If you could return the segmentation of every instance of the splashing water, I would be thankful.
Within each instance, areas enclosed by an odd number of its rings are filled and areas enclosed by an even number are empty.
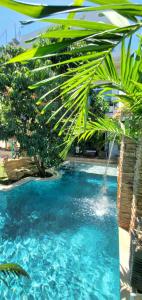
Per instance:
[[[101,190],[101,192],[105,195],[107,191],[107,179],[108,169],[110,164],[110,160],[112,155],[112,152],[113,150],[116,137],[116,133],[113,139],[111,147],[109,153],[109,155],[107,163],[105,170],[104,177],[104,185]]]
[[[100,219],[101,220],[105,217],[109,216],[113,216],[116,215],[115,208],[115,203],[110,202],[108,196],[106,195],[102,195],[100,193],[94,201],[94,198],[91,199],[85,198],[83,202],[83,205],[81,213],[86,214],[90,214],[88,215],[94,216]]]

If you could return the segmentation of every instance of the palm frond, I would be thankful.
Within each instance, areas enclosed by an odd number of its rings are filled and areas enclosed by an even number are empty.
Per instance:
[[[88,138],[96,131],[110,130],[119,134],[125,134],[120,125],[113,120],[98,120],[94,123],[90,122],[89,117],[89,104],[88,100],[89,90],[99,87],[103,90],[114,88],[119,92],[118,99],[127,104],[130,115],[136,114],[139,120],[141,111],[140,100],[140,88],[133,82],[141,83],[140,73],[141,63],[141,42],[140,44],[137,53],[132,52],[131,47],[131,37],[129,40],[128,46],[126,46],[125,39],[132,36],[138,30],[142,27],[142,23],[137,18],[142,16],[142,4],[134,4],[126,0],[114,0],[110,3],[106,0],[89,0],[94,4],[98,4],[90,7],[70,6],[56,7],[48,6],[34,5],[34,8],[28,5],[10,0],[0,0],[1,5],[20,11],[35,18],[40,19],[44,22],[52,22],[44,19],[52,13],[65,11],[72,13],[87,11],[102,12],[113,11],[126,19],[131,20],[131,25],[127,26],[122,24],[122,26],[105,23],[104,24],[82,20],[75,20],[70,16],[68,20],[60,19],[52,19],[53,23],[63,25],[63,29],[58,29],[53,31],[49,31],[41,35],[44,39],[50,39],[54,38],[58,41],[49,46],[27,51],[10,62],[19,62],[30,59],[34,59],[37,57],[47,57],[57,55],[62,51],[62,56],[63,60],[58,64],[53,64],[49,67],[53,67],[56,65],[69,64],[74,62],[74,66],[67,69],[64,74],[58,75],[63,77],[64,81],[60,86],[59,96],[63,99],[61,108],[65,109],[65,112],[56,125],[61,127],[60,134],[66,129],[65,149],[68,149],[74,139],[81,134]],[[120,71],[118,70],[111,53],[122,41],[121,60],[121,66]],[[35,84],[32,88],[36,88],[49,82],[49,80],[55,80],[55,77],[54,77]],[[63,56],[70,52],[70,59],[65,60]],[[74,5],[79,5],[84,2],[80,0],[76,0]],[[83,48],[76,44],[80,41],[84,43]],[[79,59],[76,55],[73,59],[72,56],[76,54],[80,53]],[[73,48],[69,51],[67,49],[68,45]],[[65,94],[68,101],[64,100]],[[59,110],[52,115],[58,114]],[[98,51],[100,56],[96,55]],[[48,108],[48,102],[45,107]]]
[[[19,277],[22,276],[29,278],[30,278],[29,274],[19,265],[14,263],[7,263],[5,264],[0,264],[0,273],[4,275],[4,276],[15,275]]]
[[[97,88],[101,88],[101,94],[106,93],[106,90],[113,91],[113,96],[118,101],[124,104],[124,109],[132,113],[141,112],[140,105],[140,95],[138,95],[138,85],[133,82],[132,78],[136,78],[138,83],[138,72],[134,71],[140,67],[141,60],[137,60],[136,56],[141,55],[139,51],[135,56],[135,53],[131,53],[131,37],[127,47],[123,40],[121,54],[121,69],[119,70],[112,56],[108,50],[101,54],[98,53],[82,57],[82,62],[80,57],[66,61],[66,63],[71,62],[78,62],[77,67],[68,70],[66,74],[67,79],[60,86],[60,96],[68,95],[68,100],[63,102],[62,106],[56,111],[54,113],[48,121],[49,121],[63,109],[66,110],[55,125],[55,129],[59,126],[61,135],[68,127],[67,139],[70,140],[67,144],[67,150],[73,135],[74,136],[80,135],[80,130],[84,132],[81,136],[89,138],[97,131],[103,132],[108,131],[112,131],[119,135],[126,134],[117,122],[113,120],[105,118],[94,123],[88,122],[89,104],[88,100],[89,90]],[[50,104],[50,101],[46,106],[46,110]],[[114,89],[120,93],[114,93]],[[55,64],[60,65],[64,63],[64,62]],[[127,71],[130,67],[130,73]],[[103,58],[105,53],[105,59]],[[76,134],[78,130],[78,134]]]
[[[5,0],[0,0],[0,5],[16,11],[20,13],[24,14],[33,18],[42,18],[50,16],[50,15],[55,13],[70,12],[75,10],[76,12],[76,10],[81,7],[76,5],[74,6],[65,6],[49,5],[33,4],[25,2],[25,3],[21,1]]]
[[[93,121],[89,120],[86,122],[86,126],[84,129],[84,124],[75,123],[68,135],[67,134],[65,140],[64,144],[64,148],[61,153],[61,158],[65,158],[73,142],[76,140],[79,142],[83,140],[85,141],[91,139],[97,133],[108,133],[114,136],[118,136],[119,137],[124,135],[128,137],[130,137],[130,132],[129,128],[126,128],[123,123],[116,119],[112,119],[106,116],[103,118],[98,118],[97,121]]]
[[[18,12],[22,13],[33,18],[42,19],[42,18],[50,16],[52,14],[57,13],[68,12],[68,13],[72,12],[77,13],[75,12],[96,11],[105,11],[112,10],[116,11],[121,15],[126,17],[130,19],[134,19],[132,17],[138,17],[142,16],[142,5],[140,4],[134,4],[125,0],[126,1],[113,0],[109,5],[107,0],[105,1],[91,0],[88,2],[92,2],[96,4],[100,4],[97,6],[66,6],[56,6],[58,5],[53,6],[36,4],[24,3],[20,1],[6,0],[0,0],[0,5],[14,10]]]
[[[88,121],[87,124],[86,130],[82,133],[80,135],[80,140],[83,139],[87,140],[93,136],[96,132],[100,132],[105,133],[105,132],[112,133],[118,136],[122,135],[126,135],[126,132],[124,128],[121,123],[117,120],[113,119],[111,119],[105,116],[104,118],[98,118],[98,120],[94,122],[92,121]],[[127,134],[128,136],[128,131]]]

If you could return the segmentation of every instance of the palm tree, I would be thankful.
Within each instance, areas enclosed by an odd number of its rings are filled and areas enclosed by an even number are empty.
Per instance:
[[[65,150],[63,154],[67,152],[72,142],[77,135],[87,138],[97,129],[102,130],[103,126],[108,130],[108,123],[111,131],[117,131],[124,134],[124,127],[120,126],[120,122],[114,121],[106,119],[101,119],[94,123],[89,121],[89,114],[88,99],[89,91],[99,86],[106,89],[114,88],[126,94],[122,96],[117,97],[125,103],[125,107],[130,105],[130,95],[126,91],[128,87],[125,83],[120,89],[120,81],[125,79],[128,73],[133,75],[132,80],[137,82],[137,78],[134,77],[136,70],[132,72],[134,57],[127,59],[125,53],[124,40],[135,33],[142,25],[139,19],[142,14],[142,5],[138,4],[134,4],[126,0],[112,0],[110,4],[105,0],[89,0],[95,5],[88,7],[79,6],[85,1],[79,0],[74,0],[74,6],[53,6],[24,4],[19,2],[15,2],[11,0],[1,0],[0,4],[6,7],[14,9],[19,12],[26,14],[43,22],[49,22],[63,26],[42,34],[42,38],[58,40],[51,45],[31,49],[13,59],[9,62],[19,62],[40,57],[51,57],[60,55],[63,59],[58,63],[42,67],[34,70],[35,72],[59,65],[66,65],[70,63],[74,64],[73,69],[68,69],[65,73],[37,83],[30,88],[37,88],[48,83],[55,80],[60,77],[64,78],[64,82],[59,87],[59,96],[64,99],[64,95],[68,95],[68,100],[63,102],[61,106],[52,116],[53,119],[64,107],[66,111],[56,124],[55,128],[61,126],[60,134],[66,130]],[[109,19],[109,23],[105,23],[74,19],[75,12],[87,11],[102,12]],[[112,51],[122,42],[122,56],[121,79],[118,75],[111,55]],[[52,96],[54,89],[42,96],[38,103],[40,103],[45,99],[50,99],[43,109],[43,113],[53,103]],[[55,18],[49,19],[47,17],[55,13],[61,13],[67,11],[70,13],[67,19],[59,19]],[[130,87],[136,90],[136,83],[131,82]],[[63,60],[67,53],[71,58],[67,60]],[[127,54],[130,53],[130,41],[129,45]],[[99,83],[97,81],[105,81],[105,84]],[[33,19],[24,23],[33,22]],[[137,58],[134,63],[138,65]],[[136,107],[132,109],[136,111]],[[109,85],[106,81],[109,80]]]
[[[88,109],[88,117],[85,130],[82,123],[80,127],[76,122],[75,130],[71,133],[80,136],[80,139],[84,138],[87,139],[91,137],[97,131],[112,132],[118,135],[125,135],[136,139],[141,136],[142,130],[142,99],[141,101],[142,86],[141,79],[142,81],[141,68],[142,56],[141,47],[142,43],[140,38],[139,45],[137,51],[132,51],[131,48],[132,41],[130,37],[127,48],[125,45],[125,41],[123,39],[122,43],[120,61],[120,67],[118,70],[118,64],[110,53],[106,57],[103,63],[100,67],[96,68],[91,84],[91,88],[95,89],[100,88],[100,93],[107,96],[106,92],[110,94],[115,98],[115,102],[121,102],[122,104],[118,115],[117,113],[116,118],[111,119],[106,117],[100,119],[98,118],[97,122],[93,122],[89,120],[89,106]]]

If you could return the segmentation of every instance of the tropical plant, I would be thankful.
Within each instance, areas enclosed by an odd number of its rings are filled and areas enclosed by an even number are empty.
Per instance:
[[[82,5],[84,1],[75,1],[73,6],[53,6],[43,6],[39,5],[29,6],[29,4],[22,4],[18,2],[8,1],[0,1],[1,5],[12,8],[38,19],[43,22],[50,22],[64,26],[62,28],[42,34],[42,39],[56,39],[57,41],[48,46],[41,46],[28,50],[10,61],[11,62],[21,62],[25,60],[32,60],[38,57],[42,57],[46,58],[59,56],[63,58],[60,62],[49,65],[43,66],[34,70],[35,73],[53,67],[75,63],[75,67],[70,68],[58,76],[64,79],[63,83],[59,85],[61,91],[59,96],[62,97],[67,94],[68,100],[62,102],[62,105],[54,112],[53,117],[57,116],[64,107],[66,112],[59,119],[55,126],[55,130],[60,126],[60,135],[66,131],[67,150],[76,136],[84,133],[86,139],[96,130],[108,130],[119,133],[124,134],[124,127],[116,120],[110,120],[102,118],[96,122],[88,121],[90,116],[89,112],[88,97],[90,90],[96,88],[98,80],[109,80],[109,85],[98,84],[103,88],[120,90],[120,81],[127,77],[129,68],[134,69],[134,61],[137,66],[139,61],[130,56],[130,44],[129,45],[127,53],[130,57],[128,59],[124,52],[122,55],[121,80],[118,75],[112,59],[111,52],[119,43],[123,42],[122,51],[125,51],[124,40],[128,37],[133,35],[141,26],[140,18],[142,14],[142,5],[138,4],[134,4],[126,0],[123,1],[113,0],[109,3],[105,0],[90,0],[96,5],[88,7],[74,7],[77,5]],[[95,13],[102,12],[105,17],[109,19],[109,23],[94,22],[85,20],[74,19],[75,12],[94,11]],[[62,12],[67,11],[70,13],[67,19],[48,19],[47,17],[55,12]],[[35,88],[44,86],[50,82],[55,82],[56,76],[35,83],[31,88]],[[119,99],[128,104],[130,96],[119,95]],[[47,93],[51,97],[57,87]],[[132,80],[137,81],[134,75],[137,69],[135,69]],[[69,55],[70,58],[64,60],[64,55]],[[136,84],[131,82],[130,86],[134,86],[136,91]],[[50,104],[43,108],[44,113]],[[77,42],[81,42],[82,46],[78,46]],[[42,95],[40,102],[45,98]],[[121,88],[123,93],[126,89]],[[25,23],[33,21],[33,19],[26,22]],[[67,49],[70,44],[70,50]],[[136,105],[134,109],[136,113]],[[125,88],[127,87],[125,81]]]
[[[128,47],[127,54],[125,53],[124,40],[131,36],[141,28],[142,5],[133,3],[126,0],[123,1],[113,0],[109,3],[105,0],[90,0],[94,5],[89,7],[81,6],[84,1],[75,1],[73,6],[54,6],[31,5],[7,0],[5,1],[0,1],[1,5],[20,11],[43,22],[48,22],[64,26],[55,30],[51,30],[41,35],[43,39],[55,39],[53,44],[46,46],[41,46],[28,50],[20,55],[10,60],[10,62],[21,62],[27,60],[35,59],[39,57],[45,58],[61,56],[62,61],[44,66],[34,69],[34,73],[41,71],[46,71],[49,67],[54,68],[58,66],[67,65],[71,63],[76,64],[72,68],[68,68],[63,74],[42,80],[31,86],[32,89],[44,86],[51,82],[55,83],[57,78],[63,78],[64,82],[54,89],[48,92],[48,96],[54,98],[52,95],[58,87],[60,90],[59,97],[65,99],[65,94],[67,101],[63,100],[60,106],[49,120],[49,121],[60,113],[64,109],[66,110],[56,123],[54,129],[60,128],[59,136],[66,132],[65,148],[62,154],[66,153],[77,136],[84,138],[88,138],[96,131],[108,131],[119,134],[130,134],[129,125],[126,131],[121,121],[100,118],[96,121],[90,120],[90,115],[88,99],[90,91],[98,86],[106,90],[111,89],[121,90],[125,95],[119,95],[120,102],[125,102],[125,107],[133,108],[133,113],[139,110],[140,99],[134,107],[130,103],[130,99],[133,95],[126,93],[126,81],[124,87],[120,87],[120,81],[130,77],[129,67],[133,72],[132,80],[137,82],[138,59],[139,55],[136,58],[130,55],[130,42]],[[78,19],[74,19],[75,13],[87,12],[89,11],[101,14],[110,20],[107,22],[96,22]],[[121,79],[118,75],[113,61],[111,53],[122,41],[122,52]],[[67,19],[46,18],[55,12],[62,13],[63,11],[70,12]],[[54,101],[54,99],[43,108],[44,113]],[[137,90],[136,83],[132,82],[130,85],[134,91]],[[38,103],[42,103],[47,95],[46,93],[39,99]],[[99,80],[104,81],[109,80],[109,84],[98,83]],[[23,23],[26,24],[33,22],[33,19]],[[63,58],[67,55],[71,57],[67,59]],[[136,117],[138,123],[139,119]]]
[[[46,91],[43,87],[35,93],[32,90],[28,89],[28,85],[34,83],[36,77],[44,79],[46,74],[46,78],[56,73],[50,69],[46,72],[42,71],[36,74],[31,72],[35,65],[40,66],[44,63],[39,60],[31,62],[22,66],[19,64],[14,64],[11,66],[4,63],[6,62],[15,55],[24,51],[21,47],[16,47],[13,45],[8,45],[5,47],[1,48],[1,53],[0,62],[1,62],[0,73],[0,140],[8,140],[8,138],[15,137],[20,145],[20,152],[25,151],[30,156],[34,157],[39,171],[40,176],[45,176],[45,169],[50,166],[58,165],[61,160],[58,155],[59,151],[58,147],[62,140],[58,137],[58,133],[52,131],[52,127],[54,126],[55,120],[50,123],[50,125],[46,124],[47,120],[58,106],[59,104],[54,101],[53,105],[48,109],[44,115],[41,114],[42,106],[37,108],[36,103],[39,97]],[[48,91],[53,89],[53,84],[48,84]],[[54,92],[54,98],[58,95]],[[47,96],[44,102],[49,100]]]
[[[96,69],[95,76],[95,82],[93,82],[93,88],[100,88],[100,94],[105,94],[105,96],[109,95],[110,91],[112,92],[111,97],[113,97],[115,103],[121,103],[121,107],[119,107],[113,119],[103,118],[105,119],[98,119],[98,122],[93,123],[88,120],[86,130],[82,133],[79,127],[76,133],[81,134],[81,138],[85,138],[86,139],[93,135],[96,130],[99,130],[116,132],[116,134],[122,134],[130,136],[136,138],[140,136],[142,132],[142,103],[141,96],[142,86],[141,81],[142,77],[141,68],[142,55],[141,50],[141,40],[139,41],[139,45],[137,51],[132,51],[131,48],[132,41],[130,37],[127,47],[125,43],[123,39],[122,43],[120,61],[120,65],[118,68],[118,62],[116,62],[112,55],[108,54],[105,59],[103,63],[100,67]]]

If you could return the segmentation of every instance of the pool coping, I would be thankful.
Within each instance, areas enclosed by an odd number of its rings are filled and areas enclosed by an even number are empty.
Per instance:
[[[119,249],[120,267],[120,299],[123,300],[129,300],[130,298],[131,291],[129,275],[129,265],[130,247],[130,236],[129,232],[119,227]]]
[[[104,159],[96,158],[92,158],[77,156],[67,156],[67,159],[65,159],[73,162],[76,162],[90,163],[97,164],[102,164],[106,165],[108,161],[108,158],[102,158]],[[114,166],[118,165],[119,160],[117,159],[110,159],[109,164],[112,165],[116,165]]]
[[[105,175],[105,174],[107,167],[109,171],[109,168],[113,168],[116,169],[116,173],[114,174],[109,174],[108,170],[106,175],[109,177],[116,177],[117,179],[118,175],[118,164],[112,163],[111,162],[108,166],[107,164],[107,160],[106,162],[100,161],[90,161],[84,160],[66,159],[68,160],[64,161],[62,165],[64,166],[71,163],[72,165],[72,163],[79,164],[77,163],[82,164],[86,164],[91,165],[92,163],[92,167],[94,165],[101,167],[104,167],[105,170],[104,173],[100,172],[99,173],[97,172],[93,172],[94,175],[101,175],[101,176]]]
[[[22,185],[27,183],[31,181],[50,181],[61,178],[61,176],[58,172],[58,174],[54,175],[51,177],[42,178],[40,177],[34,177],[30,176],[19,180],[16,182],[12,183],[8,185],[6,185],[0,184],[0,191],[7,191]]]
[[[106,167],[108,162],[108,159],[92,159],[80,157],[67,157],[67,158],[64,162],[64,163],[69,162],[79,163],[94,164]],[[109,166],[112,167],[117,167],[118,165],[118,161],[112,160],[109,161]]]
[[[19,180],[8,185],[2,184],[0,184],[0,191],[7,191],[19,186],[23,184],[25,184],[31,181],[45,181],[52,180],[56,179],[61,178],[62,175],[58,172],[59,173],[55,174],[51,177],[42,178],[40,177],[29,176],[25,178]],[[83,160],[84,161],[78,160],[70,160],[70,159],[63,162],[63,165],[67,163],[74,162],[72,161],[79,163],[84,163],[88,164],[91,162],[87,161]],[[99,162],[92,162],[92,164],[96,164],[102,166],[106,166],[103,162],[97,161]],[[110,167],[115,167],[117,170],[117,164],[110,164]],[[106,174],[109,176],[117,177],[118,176],[117,172],[115,175]],[[96,175],[102,175],[104,174],[93,173]]]

